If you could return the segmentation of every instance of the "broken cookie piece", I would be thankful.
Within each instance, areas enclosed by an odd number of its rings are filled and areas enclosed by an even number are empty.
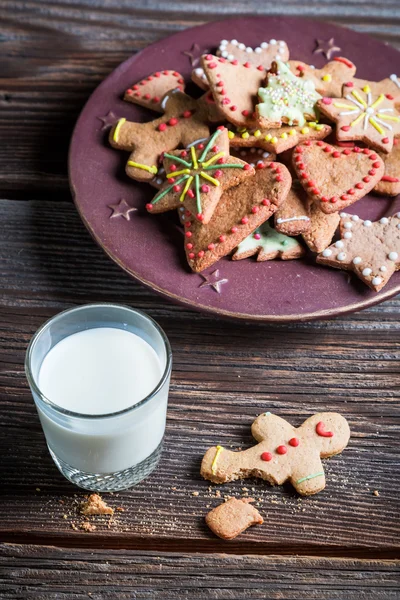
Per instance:
[[[243,498],[241,499],[231,498],[208,513],[205,518],[208,526],[218,537],[228,540],[233,539],[252,525],[263,524],[263,519],[257,509],[250,504],[255,499],[249,498]]]
[[[102,499],[100,495],[94,493],[90,495],[87,501],[82,503],[80,510],[82,514],[87,515],[111,515],[114,513],[114,509],[108,506]]]

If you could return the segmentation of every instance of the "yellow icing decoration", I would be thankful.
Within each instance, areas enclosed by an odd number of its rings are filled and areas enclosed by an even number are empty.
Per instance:
[[[295,129],[292,129],[289,131],[289,135],[292,136],[296,134],[296,130]]]
[[[371,117],[369,119],[370,124],[382,135],[384,132],[384,131],[375,120]]]
[[[235,136],[235,135],[233,131],[228,131],[228,137],[229,139],[233,139]]]
[[[256,130],[253,134],[256,138],[260,137],[261,133],[261,131],[260,130]]]
[[[267,141],[271,141],[272,137],[270,134],[268,134],[265,136],[265,140]]]
[[[327,74],[322,77],[323,82],[324,81],[329,82],[332,80],[332,76],[329,74]]]
[[[206,173],[205,174],[202,170],[200,173],[200,174],[203,178],[209,181],[214,185],[218,187],[220,184],[220,182],[216,179]]]
[[[323,130],[324,126],[321,124],[317,124],[315,128],[318,132],[319,131]]]
[[[113,135],[113,140],[114,142],[118,142],[118,140],[120,129],[125,122],[126,122],[126,118],[123,118],[119,119],[116,125]]]
[[[149,172],[155,175],[156,173],[157,175],[158,170],[156,166],[150,166],[132,161],[129,160],[127,163],[128,165],[129,166],[141,169]]]
[[[273,138],[272,136],[271,143],[276,144],[278,140],[277,137],[274,136]]]
[[[217,446],[216,454],[215,454],[211,467],[212,474],[215,474],[216,472],[216,466],[217,460],[220,454],[224,448],[221,446]]]
[[[369,94],[367,93],[371,92],[371,89],[369,85],[367,85],[363,87],[362,89],[365,93]]]
[[[400,118],[395,116],[385,115],[387,114],[382,114],[378,112],[377,115],[380,119],[387,120],[395,121],[396,122],[400,122]]]
[[[283,139],[287,139],[287,134],[288,133],[284,132],[279,136]]]
[[[309,127],[312,127],[310,128],[315,129],[317,124],[315,123],[317,122],[310,122],[308,123]]]
[[[242,134],[242,138],[247,139],[249,137],[249,133],[248,132],[245,132]]]
[[[366,108],[367,108],[367,104],[362,97],[358,94],[357,90],[352,90],[352,95]]]
[[[185,198],[187,192],[193,180],[193,176],[190,176],[187,181],[185,185],[184,189],[179,199],[181,201],[179,202],[183,202]]]
[[[201,165],[203,168],[208,166],[215,162],[220,158],[226,155],[224,151],[222,151],[216,154],[206,162],[202,162]]]
[[[334,103],[333,106],[339,108],[345,108],[345,109],[357,111],[358,110],[357,107],[354,107],[350,105],[341,103]]]
[[[239,127],[241,128],[237,128],[238,133],[242,133],[246,131],[246,127]]]
[[[355,120],[350,123],[350,126],[353,127],[359,123],[364,117],[365,113],[361,113]]]
[[[167,174],[167,179],[169,179],[178,176],[182,174],[190,174],[190,170],[188,169],[183,169],[183,170],[171,172],[172,173]]]
[[[377,99],[371,106],[371,108],[375,109],[384,99],[384,95],[382,94],[380,94],[380,95]]]
[[[191,150],[192,161],[193,163],[193,168],[196,169],[198,168],[198,165],[197,158],[194,146],[191,146],[190,150]]]
[[[304,134],[305,134],[309,133],[309,128],[307,127],[305,127],[301,129],[301,133]]]

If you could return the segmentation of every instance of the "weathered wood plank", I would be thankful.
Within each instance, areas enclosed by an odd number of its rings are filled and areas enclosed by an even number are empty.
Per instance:
[[[0,379],[0,479],[2,483],[3,506],[7,506],[7,518],[0,523],[0,539],[11,541],[26,540],[76,545],[187,550],[208,550],[320,554],[393,556],[399,553],[398,497],[399,493],[399,338],[398,299],[364,312],[327,322],[292,325],[251,325],[230,323],[174,307],[133,282],[104,256],[87,234],[72,205],[67,202],[0,202],[1,237],[0,245],[2,288],[0,292],[0,342],[2,366]],[[132,490],[108,498],[111,504],[125,508],[110,530],[104,523],[91,535],[70,528],[77,521],[76,506],[82,495],[59,476],[48,454],[23,372],[24,351],[31,335],[44,319],[69,306],[97,300],[126,303],[147,310],[164,328],[172,344],[174,359],[165,450],[159,468],[148,480]],[[208,446],[218,443],[234,448],[251,445],[250,424],[256,415],[266,410],[274,411],[298,425],[310,414],[323,410],[336,410],[348,417],[353,434],[348,450],[327,463],[328,483],[326,491],[313,498],[298,499],[288,486],[273,489],[265,483],[249,481],[211,487],[199,478],[200,459]],[[215,539],[206,528],[203,519],[208,509],[222,501],[218,496],[246,494],[245,486],[256,499],[267,524],[253,528],[231,545]]]
[[[111,3],[106,0],[82,0],[78,3],[59,0],[54,2],[4,0],[0,8],[2,23],[2,60],[0,64],[0,136],[7,142],[0,145],[0,190],[16,198],[24,196],[27,186],[33,191],[52,193],[52,199],[65,198],[68,188],[66,167],[67,147],[74,123],[89,94],[119,63],[151,43],[187,27],[230,16],[247,15],[301,15],[305,17],[324,19],[370,34],[400,48],[400,9],[397,0],[369,1],[350,0],[346,2],[310,0],[300,6],[292,0],[282,0],[277,7],[274,3],[237,0],[227,3],[208,0],[201,2],[163,2],[157,0],[144,3],[140,0]]]
[[[398,598],[400,591],[399,561],[386,561],[316,558],[285,558],[274,556],[238,556],[171,553],[138,552],[73,549],[69,550],[50,547],[22,546],[5,544],[0,547],[0,593],[4,600],[19,600],[31,598],[48,600],[92,598],[98,600],[117,596],[122,599],[181,600],[227,600],[304,600],[388,600]]]

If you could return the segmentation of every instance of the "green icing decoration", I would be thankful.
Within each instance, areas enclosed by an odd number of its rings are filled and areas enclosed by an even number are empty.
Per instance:
[[[299,246],[298,241],[294,238],[290,237],[278,232],[271,227],[268,222],[265,222],[251,234],[240,243],[237,249],[237,254],[242,254],[254,249],[262,249],[266,254],[277,251],[284,251]],[[261,235],[260,239],[256,239],[253,235],[257,234]]]
[[[258,92],[261,102],[257,105],[258,115],[277,122],[281,122],[282,117],[286,117],[289,121],[290,126],[296,121],[299,126],[303,126],[306,122],[304,114],[315,116],[315,112],[314,105],[322,96],[315,91],[314,83],[309,80],[300,78],[293,74],[285,63],[277,60],[277,73],[268,76],[267,88],[259,88]]]

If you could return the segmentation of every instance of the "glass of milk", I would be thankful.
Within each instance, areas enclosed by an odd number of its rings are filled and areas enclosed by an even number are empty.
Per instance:
[[[153,471],[160,457],[165,428],[172,355],[168,339],[157,323],[141,311],[114,304],[94,304],[83,306],[62,312],[47,322],[36,332],[29,345],[26,356],[25,369],[50,453],[59,470],[71,482],[83,488],[95,491],[115,491],[125,489],[138,483]]]

